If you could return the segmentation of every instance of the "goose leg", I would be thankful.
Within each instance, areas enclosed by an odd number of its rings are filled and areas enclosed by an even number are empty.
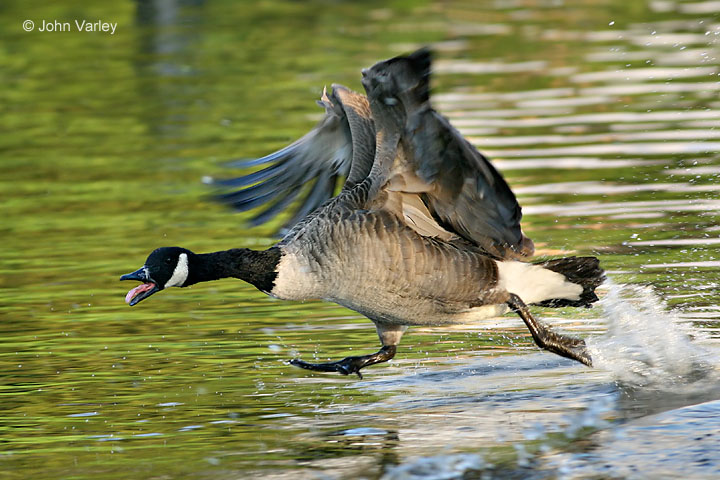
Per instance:
[[[510,294],[510,298],[507,305],[522,318],[526,325],[529,329],[535,342],[540,348],[548,350],[561,356],[575,360],[588,366],[592,367],[592,360],[590,355],[587,350],[586,345],[584,340],[577,338],[558,334],[539,322],[533,317],[525,303],[516,294]]]
[[[372,354],[360,356],[351,356],[334,362],[318,363],[311,363],[298,359],[293,359],[288,362],[292,365],[309,370],[325,372],[336,372],[346,375],[354,373],[361,379],[363,378],[360,369],[367,366],[388,361],[394,357],[400,340],[407,327],[403,326],[382,324],[376,322],[376,328],[382,344],[382,348],[377,352]]]

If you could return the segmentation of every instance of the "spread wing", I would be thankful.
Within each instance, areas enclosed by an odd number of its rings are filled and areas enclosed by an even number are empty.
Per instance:
[[[426,109],[413,115],[410,119],[404,148],[408,150],[412,172],[405,172],[416,176],[429,187],[421,196],[429,210],[441,225],[490,252],[502,258],[520,257],[533,254],[532,242],[521,232],[521,209],[512,191],[504,179],[491,163],[454,128],[447,120],[432,109]]]
[[[391,138],[394,132],[400,132],[397,153],[392,160],[393,164],[386,179],[380,179],[391,201],[388,205],[398,213],[398,202],[407,223],[421,233],[446,239],[451,235],[456,235],[479,246],[491,254],[501,258],[516,258],[531,255],[534,250],[532,241],[523,235],[520,225],[521,209],[511,189],[495,167],[443,117],[431,108],[429,97],[430,53],[425,49],[404,57],[397,57],[377,64],[364,72],[363,84],[366,88],[378,131],[378,138]]]
[[[254,226],[267,222],[284,210],[295,200],[300,198],[298,205],[290,219],[281,227],[281,231],[287,230],[336,194],[338,185],[347,177],[344,186],[348,188],[364,179],[372,167],[375,145],[375,133],[368,103],[365,97],[339,85],[333,85],[333,90],[330,94],[325,90],[318,103],[326,109],[325,115],[313,129],[300,139],[285,148],[258,159],[234,162],[229,166],[238,167],[252,167],[270,164],[252,173],[237,178],[212,181],[217,185],[240,189],[219,195],[217,199],[240,211],[245,211],[268,205],[248,221]]]

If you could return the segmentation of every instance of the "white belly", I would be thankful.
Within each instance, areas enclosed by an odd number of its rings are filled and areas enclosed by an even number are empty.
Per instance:
[[[299,254],[287,252],[281,258],[277,268],[277,276],[275,280],[274,287],[270,293],[271,296],[285,300],[303,300],[319,298],[323,296],[323,288],[317,273],[318,269],[314,262],[306,256]]]

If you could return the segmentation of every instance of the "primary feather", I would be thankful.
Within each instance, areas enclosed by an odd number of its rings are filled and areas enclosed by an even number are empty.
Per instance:
[[[339,85],[333,85],[331,93],[325,90],[318,103],[325,108],[326,114],[311,131],[293,144],[267,156],[242,164],[248,166],[273,163],[263,169],[235,179],[218,181],[219,185],[244,188],[218,197],[242,212],[272,202],[271,206],[251,219],[252,225],[267,222],[291,204],[302,192],[307,191],[293,214],[280,230],[284,233],[335,195],[338,178],[347,177],[342,188],[348,190],[366,180],[374,168],[379,172],[372,179],[372,188],[388,197],[384,207],[399,215],[412,228],[423,235],[445,239],[462,238],[497,258],[521,258],[533,254],[532,242],[523,235],[520,227],[521,209],[508,185],[493,165],[442,116],[431,107],[429,97],[430,53],[422,50],[406,57],[399,57],[377,64],[364,72],[364,83],[376,100],[373,107],[367,97]],[[400,144],[393,147],[391,162],[381,174],[377,161],[377,135],[376,116],[382,115],[380,121],[386,123],[402,110],[400,117],[391,128],[402,128]],[[302,190],[307,183],[311,188]]]

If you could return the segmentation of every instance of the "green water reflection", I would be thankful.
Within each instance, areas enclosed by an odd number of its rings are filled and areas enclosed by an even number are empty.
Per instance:
[[[525,229],[544,253],[597,253],[616,281],[648,283],[716,335],[720,270],[717,187],[720,170],[717,141],[718,15],[652,8],[654,3],[618,1],[534,2],[455,1],[335,2],[149,1],[5,3],[0,7],[0,237],[0,317],[2,370],[0,428],[0,471],[9,478],[128,478],[233,477],[324,473],[334,478],[380,477],[384,468],[411,456],[486,448],[502,463],[515,438],[459,446],[440,434],[437,442],[409,443],[415,425],[383,400],[403,392],[369,390],[352,378],[312,375],[283,363],[294,356],[329,358],[376,347],[373,325],[347,310],[320,302],[296,304],[276,301],[239,282],[227,281],[164,292],[138,307],[127,309],[119,276],[138,267],[149,251],[160,245],[180,245],[199,252],[238,247],[267,247],[277,223],[249,230],[240,217],[209,201],[201,176],[227,174],[222,165],[230,159],[257,156],[273,151],[303,134],[319,115],[314,103],[323,86],[337,81],[360,90],[358,69],[421,44],[436,45],[438,105],[482,147],[503,160],[504,172],[526,209]],[[460,362],[524,355],[535,350],[525,330],[513,324],[501,330],[417,330],[408,333],[396,361],[368,372],[373,379],[413,375],[415,371],[441,371]],[[118,22],[116,33],[23,32],[24,19],[69,22],[82,19]],[[596,373],[564,368],[533,386],[487,384],[487,388],[507,391],[593,383]],[[565,322],[562,328],[600,330],[597,311],[545,312]],[[668,131],[667,149],[632,150],[643,139],[613,139],[613,133]],[[658,68],[658,74],[619,82],[578,78],[584,73]],[[536,119],[603,113],[634,113],[634,119],[533,123]],[[606,134],[581,145],[619,145],[627,150],[610,153],[575,152],[574,135]],[[541,397],[537,407],[553,424],[562,410],[584,409],[583,401],[570,398],[550,408]],[[336,433],[357,427],[374,428],[385,433],[360,442]],[[443,421],[432,420],[435,409],[423,406],[416,416],[442,432]],[[524,138],[522,145],[492,146],[493,138]],[[583,162],[626,161],[612,168],[584,168]],[[672,131],[700,131],[693,140],[674,140]],[[545,135],[567,135],[559,144],[543,144]],[[575,168],[556,168],[563,158],[578,162]],[[562,153],[542,155],[542,148],[568,147]],[[688,88],[670,92],[658,86],[682,84]],[[671,119],[646,116],[655,112],[671,112]],[[546,163],[524,166],[520,162],[539,158]],[[700,240],[651,244],[647,240]],[[680,78],[678,70],[703,69]],[[639,94],[622,88],[640,84]]]

